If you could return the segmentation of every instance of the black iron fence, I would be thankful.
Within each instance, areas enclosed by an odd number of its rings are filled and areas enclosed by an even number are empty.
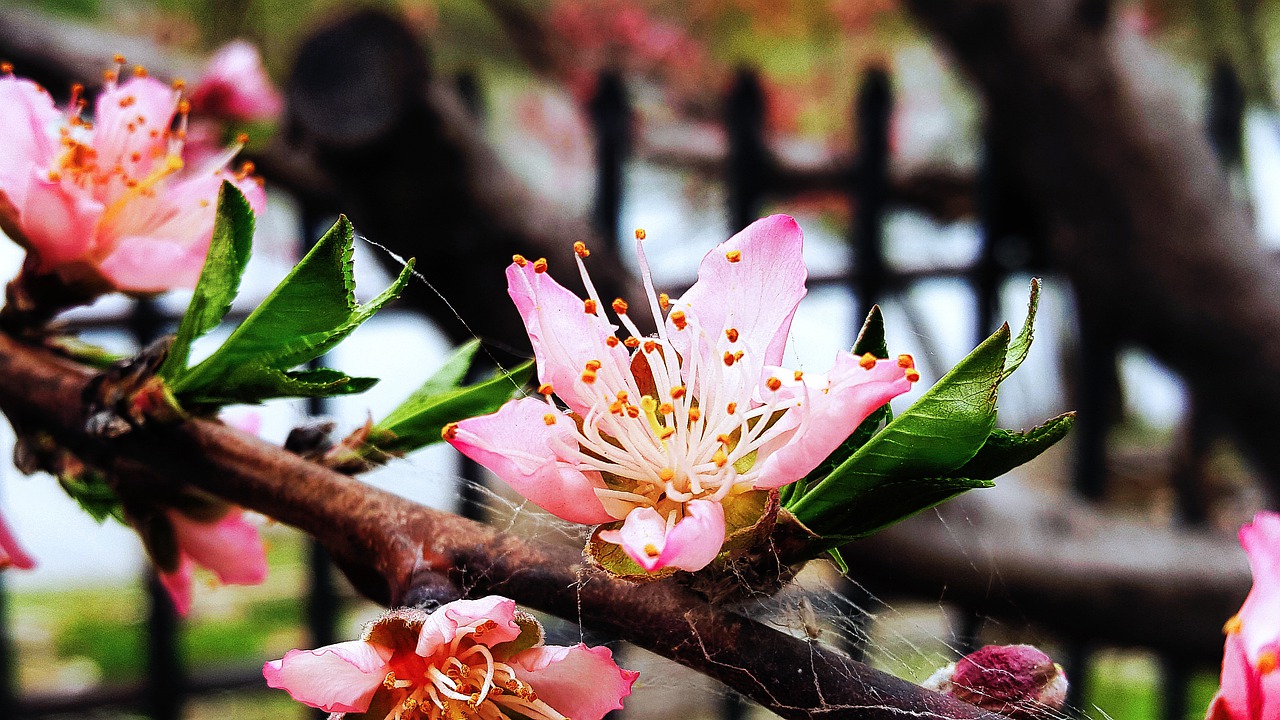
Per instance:
[[[899,270],[887,261],[884,242],[886,214],[891,213],[889,127],[894,101],[891,77],[883,70],[870,70],[859,79],[851,120],[856,128],[857,155],[843,172],[843,190],[853,211],[847,237],[853,263],[842,276],[811,278],[813,284],[844,287],[860,309],[907,292],[914,283],[933,278],[960,278],[968,282],[976,302],[975,342],[992,332],[999,313],[999,291],[1005,279],[1053,269],[1045,238],[1028,215],[994,142],[985,142],[976,184],[981,248],[976,261],[961,269]],[[108,685],[72,695],[20,694],[16,680],[21,658],[14,656],[10,623],[0,623],[0,718],[34,718],[114,708],[142,712],[155,720],[181,718],[187,699],[221,690],[263,688],[259,666],[216,672],[185,667],[179,647],[182,628],[153,572],[142,579],[148,600],[146,680],[135,685]],[[738,72],[725,101],[727,216],[734,231],[756,219],[765,200],[784,200],[796,192],[770,150],[765,128],[766,96],[754,72]],[[1075,440],[1074,491],[1083,498],[1100,501],[1107,489],[1107,433],[1111,420],[1119,343],[1104,320],[1081,317],[1073,404],[1081,413]],[[625,191],[624,173],[633,145],[627,89],[619,75],[605,73],[590,109],[597,144],[597,197],[593,215],[601,236],[616,244],[621,237],[620,209]],[[309,548],[305,618],[310,646],[333,643],[342,598],[335,588],[333,569],[323,550],[313,542]],[[1228,69],[1215,72],[1209,111],[1211,136],[1226,165],[1239,167],[1242,107],[1238,83]],[[1199,475],[1212,423],[1194,414],[1185,461],[1174,484],[1184,523],[1200,523],[1206,519]],[[124,319],[89,324],[128,332],[140,348],[172,327],[178,318],[165,315],[155,303],[141,300]],[[1168,720],[1184,719],[1191,668],[1175,656],[1164,657],[1163,717]],[[1071,706],[1080,708],[1092,652],[1091,637],[1065,637],[1067,671],[1073,679]],[[962,648],[980,645],[983,618],[975,607],[961,611],[954,634]],[[461,506],[471,518],[483,515],[477,487],[483,478],[476,465],[464,465]],[[469,75],[457,84],[471,108],[479,108],[477,82]],[[725,720],[743,717],[744,706],[730,695],[721,708]],[[303,210],[303,239],[315,236],[316,216]],[[855,600],[862,591],[852,582],[841,591]],[[308,408],[313,415],[326,412],[324,402],[311,402]],[[5,594],[0,585],[0,615],[7,609]],[[865,650],[852,642],[847,649],[857,657]]]

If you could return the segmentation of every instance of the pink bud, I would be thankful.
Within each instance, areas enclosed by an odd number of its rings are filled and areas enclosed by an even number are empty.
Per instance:
[[[986,646],[939,670],[924,683],[925,687],[1017,720],[1035,720],[1052,717],[1064,705],[1068,683],[1062,668],[1047,655],[1031,645],[992,646]]]

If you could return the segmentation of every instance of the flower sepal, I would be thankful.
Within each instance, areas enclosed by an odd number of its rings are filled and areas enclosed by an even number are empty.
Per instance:
[[[676,568],[668,566],[648,571],[629,555],[621,545],[600,538],[601,532],[620,531],[625,521],[617,521],[595,527],[588,540],[583,553],[591,565],[603,571],[612,578],[640,584],[666,579],[680,571]]]

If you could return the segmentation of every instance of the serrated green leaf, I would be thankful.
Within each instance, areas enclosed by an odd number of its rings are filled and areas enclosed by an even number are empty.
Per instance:
[[[820,535],[851,534],[840,524],[850,517],[849,504],[881,486],[896,484],[904,478],[945,477],[971,459],[985,443],[994,425],[996,410],[996,393],[1004,368],[1010,333],[1006,324],[975,349],[905,411],[893,420],[833,471],[787,507],[802,523]]]
[[[241,278],[250,257],[255,224],[255,220],[250,204],[237,187],[224,180],[219,193],[213,233],[209,251],[190,303],[179,326],[174,342],[164,363],[157,373],[164,379],[173,380],[186,369],[192,343],[218,325],[229,310],[238,292]]]
[[[993,479],[1015,468],[1032,460],[1067,435],[1074,423],[1076,413],[1070,412],[1051,419],[1028,431],[1014,432],[1001,429],[994,429],[978,453],[963,466],[955,471],[956,475],[973,478]]]
[[[463,345],[431,376],[415,391],[381,421],[376,427],[390,428],[401,423],[420,412],[419,408],[430,404],[433,400],[458,390],[466,375],[480,347],[479,340],[472,340]],[[516,372],[529,367],[528,363],[512,371],[513,378]],[[516,383],[517,387],[528,379]]]
[[[321,368],[293,371],[285,371],[253,363],[242,367],[222,383],[188,395],[184,399],[190,402],[218,405],[235,404],[256,404],[266,398],[281,397],[324,397],[348,394],[356,394],[366,391],[378,382],[378,378],[352,377],[332,368]]]
[[[1034,324],[1039,302],[1041,286],[1038,278],[1031,278],[1027,316],[1021,329],[1017,336],[1010,342],[1002,375],[1001,381],[1008,378],[1022,363],[1028,355],[1034,336]]]
[[[828,556],[835,564],[838,570],[843,575],[847,575],[849,568],[838,548],[830,548],[825,551]]]
[[[127,524],[122,504],[119,497],[104,475],[90,469],[73,476],[65,475],[58,478],[59,483],[67,494],[88,514],[98,523],[102,523],[111,518],[123,524]]]
[[[530,360],[507,373],[500,373],[489,379],[471,386],[456,388],[439,393],[428,393],[431,389],[441,387],[443,379],[439,372],[370,431],[368,443],[386,454],[405,454],[442,440],[441,433],[446,424],[468,418],[495,412],[505,403],[533,376],[534,364]]]
[[[993,487],[995,482],[968,478],[948,477],[944,478],[906,478],[889,480],[864,488],[850,497],[836,512],[822,518],[823,522],[833,528],[839,527],[839,531],[816,531],[822,535],[821,541],[814,544],[812,548],[814,555],[866,536],[953,498],[969,490]]]

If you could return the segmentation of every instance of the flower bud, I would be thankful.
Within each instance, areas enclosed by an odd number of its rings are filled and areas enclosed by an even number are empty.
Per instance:
[[[1065,702],[1068,683],[1062,668],[1047,655],[1031,645],[992,646],[986,646],[935,672],[922,686],[1017,720],[1034,720],[1053,717]]]

